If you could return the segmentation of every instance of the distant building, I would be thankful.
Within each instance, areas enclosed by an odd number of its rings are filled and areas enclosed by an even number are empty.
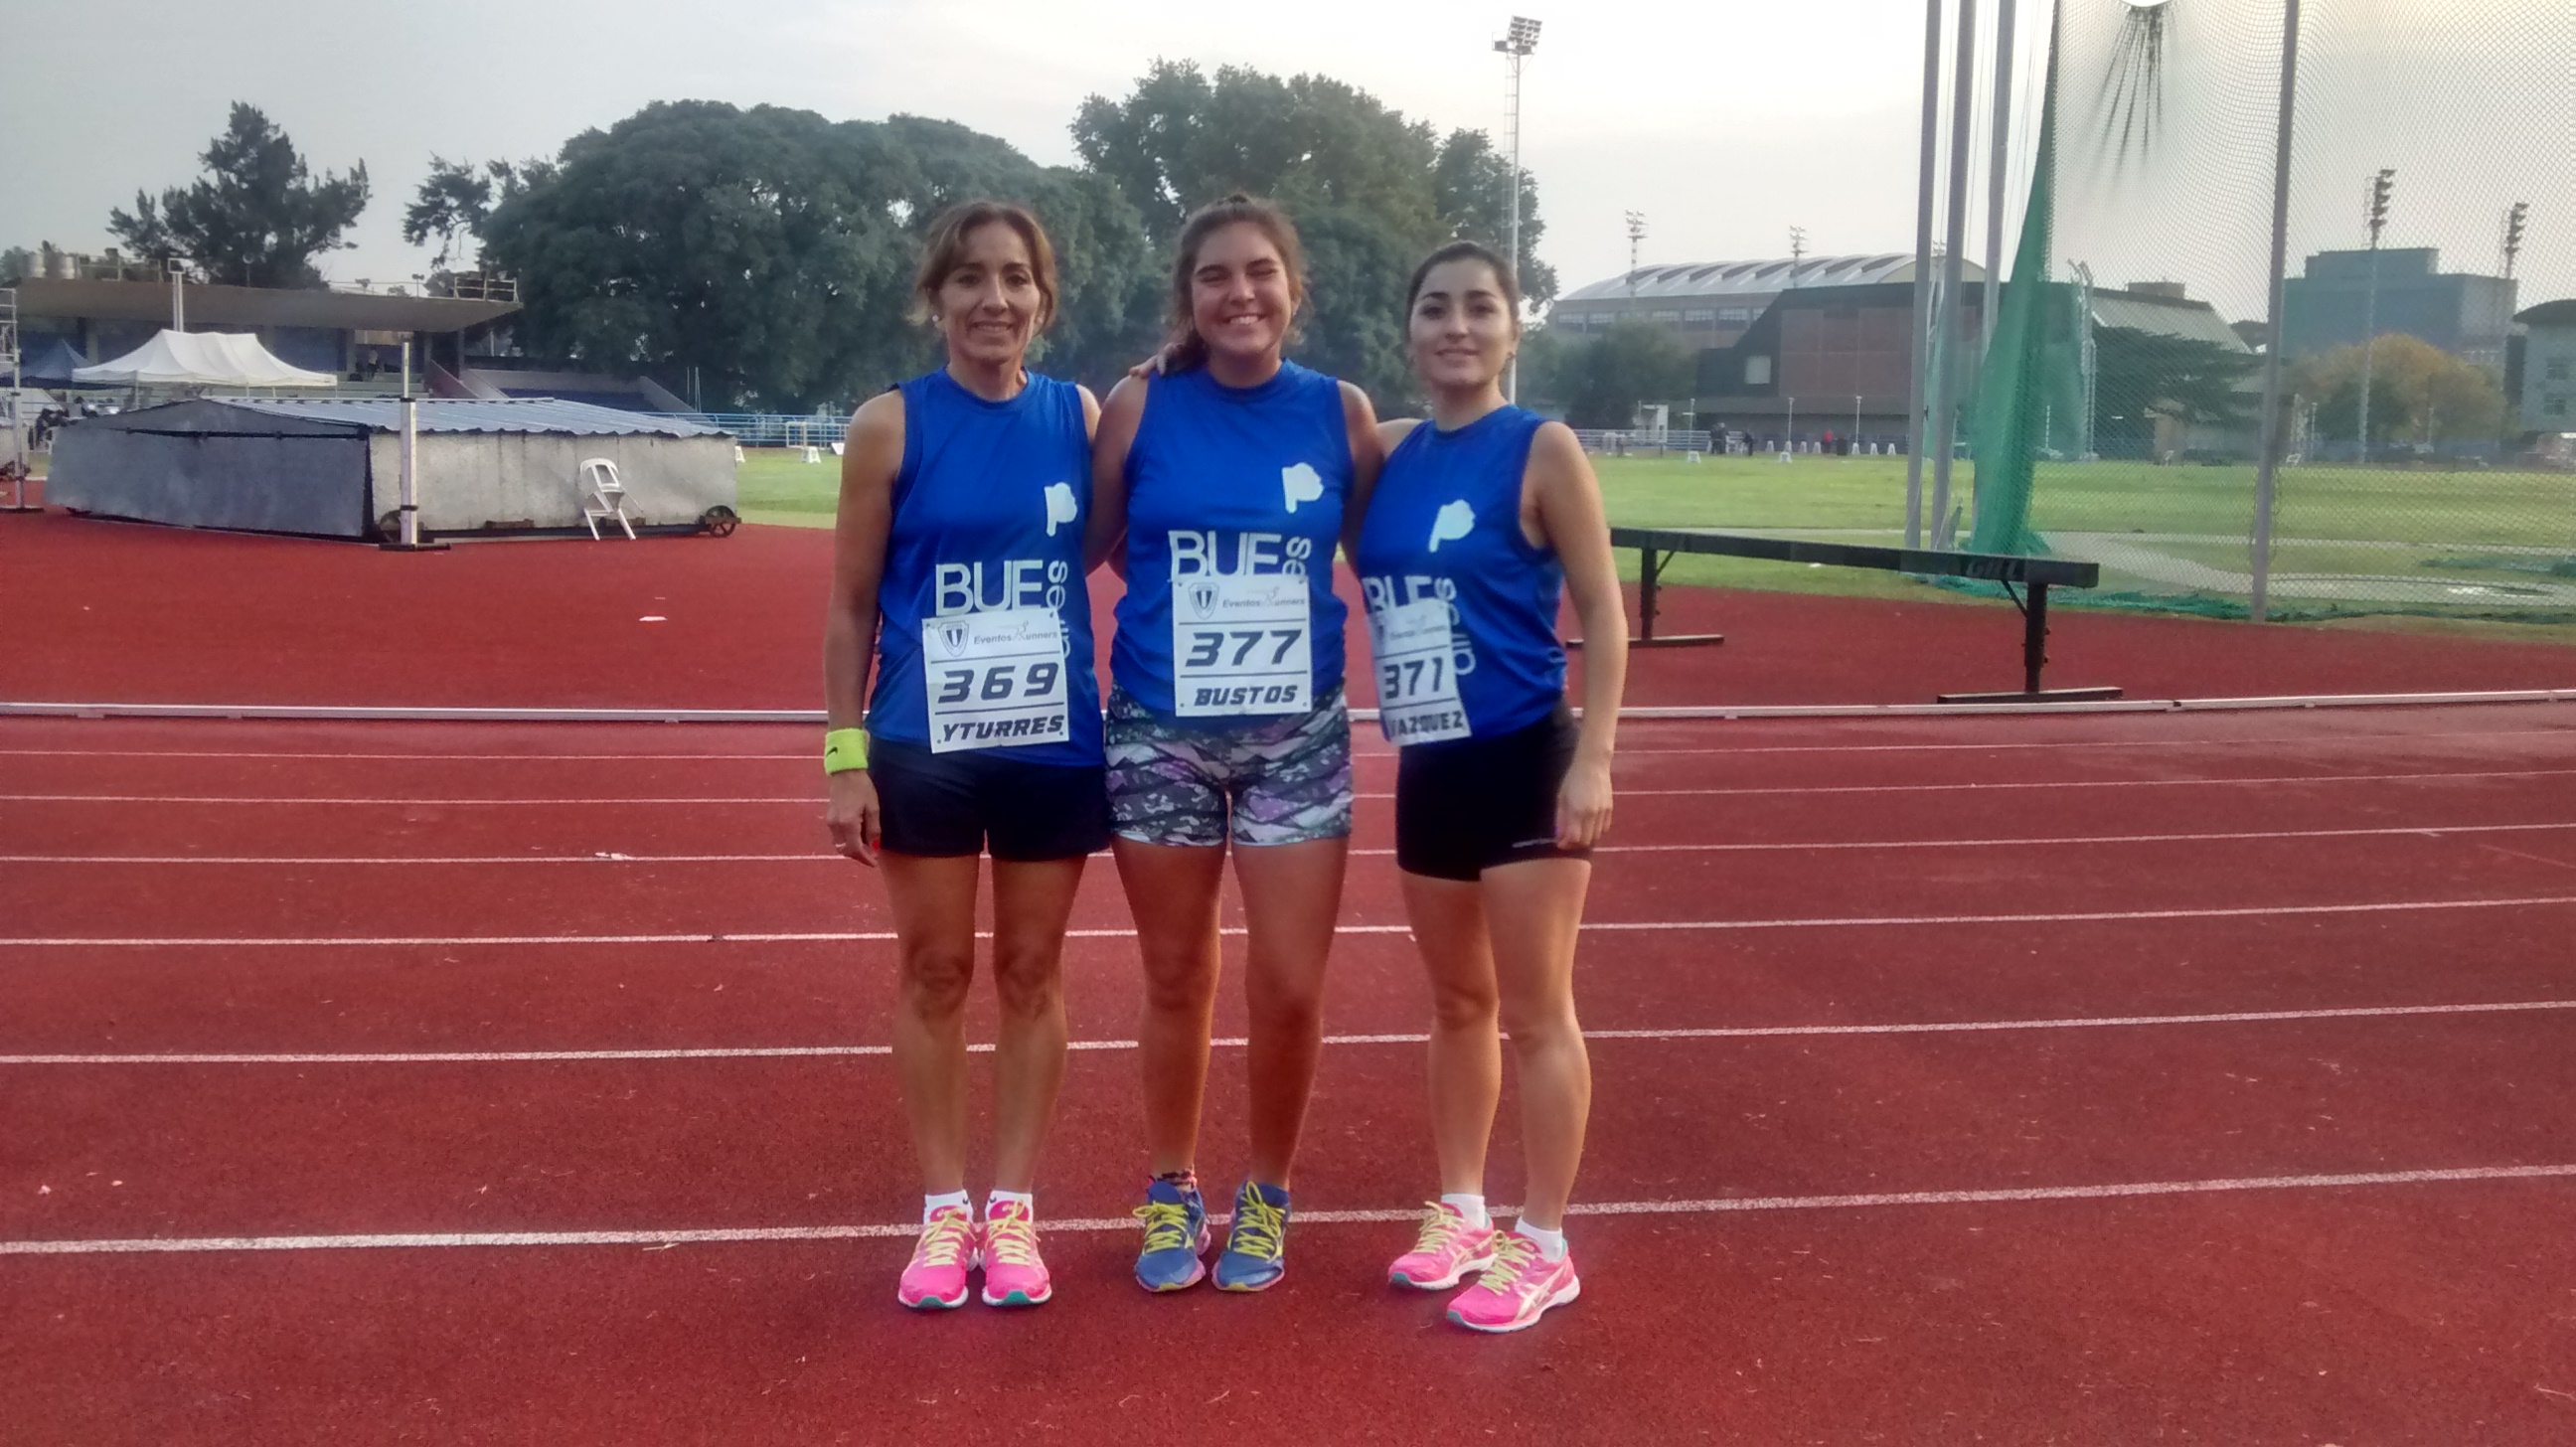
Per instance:
[[[2507,380],[2520,383],[2513,393],[2521,430],[2527,433],[2558,434],[2576,433],[2576,298],[2548,302],[2522,312],[2513,319],[2524,330],[2519,338],[2519,376]]]
[[[2363,342],[2367,319],[2379,335],[2408,334],[2468,361],[2502,371],[2514,312],[2515,283],[2507,278],[2438,272],[2438,254],[2434,247],[2320,252],[2306,258],[2303,275],[2284,280],[2284,358],[2310,356]]]
[[[1870,441],[1901,441],[1912,374],[1911,346],[1915,268],[1912,254],[1883,254],[1649,266],[1561,295],[1550,313],[1549,326],[1575,336],[1596,334],[1627,317],[1673,330],[1697,356],[1697,426],[1785,436],[1794,400],[1797,435],[1812,438],[1829,429],[1846,439],[1856,430]],[[1962,260],[1970,327],[1978,328],[1985,279],[1981,267]]]
[[[454,375],[504,350],[509,320],[520,311],[514,281],[466,276],[441,279],[435,296],[415,285],[374,290],[290,289],[187,283],[178,292],[187,330],[254,333],[269,352],[292,365],[355,380],[398,369],[401,343],[411,342],[415,371],[429,377],[431,364]],[[141,346],[173,322],[173,288],[148,265],[48,251],[38,272],[17,282],[20,326],[30,353],[55,336],[92,360],[104,360]]]

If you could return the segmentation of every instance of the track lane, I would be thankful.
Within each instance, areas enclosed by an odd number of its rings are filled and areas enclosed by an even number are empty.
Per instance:
[[[907,1219],[917,1207],[890,1060],[859,1056],[833,1060],[682,1060],[383,1066],[69,1066],[0,1072],[0,1100],[17,1126],[0,1177],[0,1239],[792,1225]],[[1595,1042],[1596,1088],[1621,1111],[1586,1152],[1585,1200],[1805,1195],[2535,1164],[2562,1160],[2576,1121],[2576,1019],[2561,1013],[2217,1024],[2186,1029],[1736,1040]],[[1296,1183],[1308,1208],[1403,1206],[1430,1171],[1418,1047],[1327,1051]],[[1119,1216],[1142,1168],[1133,1056],[1075,1054],[1045,1179],[1050,1213],[1071,1217]],[[1201,1167],[1220,1185],[1241,1169],[1242,1055],[1232,1052],[1213,1076]],[[1518,1199],[1517,1131],[1505,1121],[1488,1183],[1498,1200]]]

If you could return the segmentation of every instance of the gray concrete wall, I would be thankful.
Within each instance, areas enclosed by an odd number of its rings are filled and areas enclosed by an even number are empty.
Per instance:
[[[691,524],[712,507],[736,504],[734,442],[727,436],[681,438],[647,435],[584,436],[506,433],[432,433],[418,438],[420,526],[432,532],[463,532],[495,527],[561,528],[582,526],[579,464],[600,456],[615,462],[627,492],[626,512],[637,524]],[[394,434],[376,434],[370,448],[374,516],[381,517],[399,507],[400,439]]]

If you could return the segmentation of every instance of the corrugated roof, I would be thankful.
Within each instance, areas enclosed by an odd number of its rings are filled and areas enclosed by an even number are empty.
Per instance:
[[[2249,353],[2254,349],[2206,303],[2164,300],[2098,289],[2091,294],[2096,325],[2131,329],[2154,334],[2207,342],[2233,353]]]
[[[653,434],[680,437],[723,435],[721,430],[677,417],[643,413],[554,398],[467,399],[429,398],[418,400],[416,426],[420,432],[465,433],[550,433],[584,435]],[[280,399],[224,398],[224,404],[298,420],[349,422],[389,432],[401,429],[400,402],[393,398]]]
[[[364,330],[459,332],[520,311],[518,304],[436,297],[379,295],[307,289],[266,288],[190,283],[183,290],[187,320],[196,327],[280,326]],[[88,279],[28,278],[19,283],[18,309],[24,317],[165,321],[171,316],[170,287],[159,282]]]
[[[1775,294],[1792,287],[1848,286],[1913,281],[1914,271],[1911,253],[1832,256],[1649,266],[1580,288],[1559,298],[1563,302],[1710,297]],[[1972,281],[1983,280],[1983,269],[1972,261],[1962,261],[1963,277]]]

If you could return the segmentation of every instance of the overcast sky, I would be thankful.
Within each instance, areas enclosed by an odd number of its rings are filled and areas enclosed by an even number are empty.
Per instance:
[[[236,99],[260,104],[321,170],[367,162],[375,195],[347,250],[323,259],[333,280],[400,278],[426,268],[429,254],[400,242],[399,215],[431,158],[552,155],[567,137],[666,98],[805,107],[839,120],[910,112],[953,119],[1005,139],[1042,163],[1072,162],[1068,123],[1087,94],[1123,95],[1154,57],[1333,75],[1434,126],[1503,129],[1502,60],[1491,51],[1512,4],[1319,0],[1276,6],[1141,0],[1110,6],[1051,0],[771,0],[722,9],[672,0],[450,0],[434,6],[268,0],[228,7],[143,0],[104,13],[6,3],[17,64],[0,96],[0,244],[103,248],[108,209],[196,175],[196,157]],[[1625,268],[1624,211],[1646,214],[1648,262],[1785,256],[1791,225],[1805,227],[1810,254],[1908,250],[1912,246],[1923,7],[1919,0],[1522,1],[1545,25],[1526,72],[1524,146],[1549,227],[1543,250],[1569,289]],[[2566,258],[2576,195],[2535,196],[2535,234]],[[2567,0],[2465,0],[2469,8],[2563,17]],[[2475,225],[2439,238],[2455,252],[2493,229],[2479,203]],[[2446,257],[2445,264],[2487,269],[2493,240]],[[2576,131],[2544,125],[2534,142],[2566,152]],[[2243,10],[2248,0],[2173,0]],[[2367,11],[2397,0],[2346,0]]]

